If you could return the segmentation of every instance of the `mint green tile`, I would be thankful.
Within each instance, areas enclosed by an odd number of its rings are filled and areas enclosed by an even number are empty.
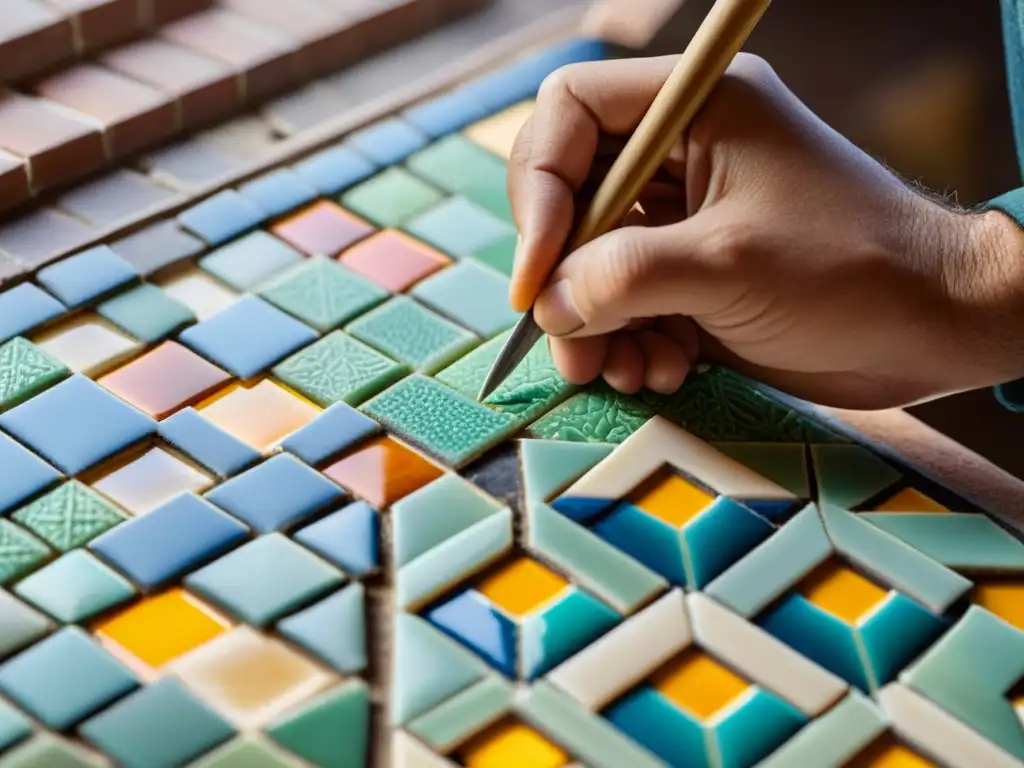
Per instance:
[[[353,188],[340,198],[342,206],[382,227],[399,227],[409,219],[444,199],[442,193],[421,179],[398,167],[391,167]]]
[[[468,259],[440,271],[422,281],[414,287],[410,294],[429,307],[469,329],[483,338],[491,338],[503,331],[510,329],[520,318],[521,314],[512,310],[509,304],[509,278],[470,259]]]
[[[0,589],[0,661],[44,636],[54,628],[53,623],[41,613],[25,604],[6,591]]]
[[[109,763],[88,753],[80,747],[69,742],[51,735],[41,733],[24,744],[9,752],[4,754],[0,762],[3,768],[101,768]]]
[[[0,585],[6,584],[22,576],[42,563],[50,554],[49,548],[41,541],[24,529],[5,519],[0,519]]]
[[[219,748],[197,761],[190,764],[188,768],[304,768],[297,759],[291,757],[277,747],[247,738],[238,738]]]
[[[272,370],[273,375],[314,402],[326,408],[340,401],[355,406],[386,388],[409,372],[408,367],[393,360],[340,331],[335,331],[288,358]]]
[[[367,667],[367,651],[365,589],[363,585],[357,582],[280,621],[276,628],[278,633],[294,642],[344,674],[357,674]]]
[[[201,268],[242,293],[251,290],[264,282],[303,261],[303,255],[266,231],[257,230],[229,243],[221,246],[199,260],[198,264]]]
[[[978,514],[916,513],[861,513],[860,517],[898,538],[939,563],[955,570],[969,571],[1024,572],[1024,544],[986,516]]]
[[[77,480],[71,480],[12,514],[13,519],[58,551],[65,552],[84,545],[97,536],[127,519],[115,506]]]
[[[573,396],[531,425],[529,432],[532,437],[579,442],[621,443],[652,417],[652,410],[634,397],[620,393],[603,384],[598,384]]]
[[[14,407],[69,375],[69,369],[23,337],[15,337],[0,346],[0,412]]]
[[[304,704],[298,709],[266,727],[266,734],[281,746],[319,768],[363,768],[367,765],[370,737],[370,692],[365,683],[358,679],[352,679]]]
[[[132,584],[84,549],[76,549],[65,554],[19,582],[14,591],[18,596],[41,609],[62,623],[78,623],[131,599],[137,593]]]
[[[548,501],[552,495],[565,489],[608,456],[615,448],[614,444],[596,443],[578,443],[542,440],[524,440],[519,443],[525,494],[528,501]]]
[[[31,735],[32,731],[31,722],[27,716],[10,704],[0,698],[0,753]]]
[[[785,488],[801,499],[810,499],[810,485],[806,454],[804,445],[795,443],[715,443],[715,448],[770,480]]]
[[[461,194],[490,212],[508,221],[513,221],[507,190],[507,174],[505,162],[457,133],[448,136],[411,155],[406,162],[407,166],[418,175],[442,189],[454,194]]]
[[[463,691],[407,725],[406,730],[418,737],[438,753],[445,754],[456,748],[460,744],[492,723],[497,721],[512,708],[514,688],[498,675],[492,675]]]
[[[471,256],[475,259],[505,275],[511,277],[513,272],[514,260],[518,238],[518,234],[510,233],[472,252]]]
[[[434,373],[476,346],[479,340],[470,332],[447,320],[405,296],[396,296],[381,306],[364,315],[346,327],[346,332],[393,358],[427,374]]]
[[[285,273],[259,290],[259,295],[307,324],[324,333],[336,328],[384,301],[389,295],[386,290],[364,277],[326,257],[313,257],[297,267]]]
[[[498,241],[515,234],[515,228],[507,221],[494,215],[479,205],[460,195],[446,199],[410,220],[403,226],[407,232],[457,259],[466,258]]]
[[[820,501],[845,509],[854,509],[862,503],[886,490],[901,478],[900,473],[865,448],[855,445],[811,445],[812,464],[815,473]]]
[[[454,468],[459,468],[511,435],[520,425],[513,416],[494,411],[457,393],[436,381],[420,375],[412,375],[361,406],[364,411],[391,430]]]
[[[171,335],[182,327],[196,321],[196,316],[190,308],[168,295],[163,289],[151,284],[141,284],[100,304],[97,308],[98,313],[144,343],[155,343]]]

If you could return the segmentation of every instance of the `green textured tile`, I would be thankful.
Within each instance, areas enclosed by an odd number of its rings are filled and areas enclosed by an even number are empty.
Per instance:
[[[716,443],[713,447],[785,488],[801,499],[808,499],[810,495],[809,473],[804,445],[797,443]]]
[[[41,613],[25,604],[4,590],[0,589],[0,661],[44,636],[54,628],[53,623]]]
[[[63,552],[82,546],[97,536],[125,520],[126,516],[95,492],[76,480],[72,480],[15,512],[12,518],[57,550]]]
[[[370,695],[366,684],[358,679],[351,679],[337,688],[306,703],[299,709],[267,727],[267,735],[280,745],[319,768],[364,768],[367,764],[370,730]]]
[[[388,292],[371,281],[330,259],[323,257],[314,257],[265,286],[258,292],[262,297],[311,326],[322,332],[331,331],[387,299]]]
[[[500,676],[490,676],[460,693],[409,724],[406,730],[417,736],[439,753],[447,753],[471,736],[497,720],[512,707],[514,688]]]
[[[512,277],[515,253],[518,240],[518,234],[509,234],[472,252],[471,256],[482,263],[498,271],[507,276]]]
[[[543,439],[554,439],[579,442],[621,443],[650,419],[653,410],[635,398],[615,391],[603,384],[598,384],[573,396],[537,421],[529,429],[531,436]]]
[[[509,436],[520,426],[514,417],[494,411],[462,396],[438,382],[420,375],[414,375],[403,380],[364,405],[362,409],[387,427],[419,447],[450,465],[458,468]]]
[[[577,388],[561,377],[554,365],[546,340],[541,339],[531,350],[521,363],[501,385],[484,403],[502,412],[515,416],[523,422],[532,421],[571,395]],[[508,339],[509,333],[505,333],[474,350],[438,374],[436,378],[466,396],[476,399],[493,363]]]
[[[442,189],[454,194],[461,194],[490,212],[511,222],[513,218],[507,191],[507,175],[506,164],[499,158],[458,134],[451,134],[407,158],[406,165],[417,174]]]
[[[409,369],[340,331],[335,331],[290,357],[273,369],[273,375],[314,402],[326,408],[339,401],[355,406],[384,389],[408,373]]]
[[[399,227],[409,219],[440,201],[443,197],[442,193],[419,178],[398,167],[391,167],[353,188],[340,198],[341,205],[349,210],[360,215],[382,227]]]
[[[855,445],[811,445],[812,463],[817,482],[818,496],[822,503],[827,503],[846,509],[854,509],[859,505],[890,487],[901,478],[900,473],[865,448]]]
[[[352,336],[423,373],[433,373],[467,352],[479,342],[476,336],[406,297],[397,296],[357,320],[344,329]]]
[[[0,413],[30,398],[39,392],[66,377],[70,372],[64,365],[50,356],[22,337],[15,337],[0,346]]]
[[[0,757],[1,768],[100,768],[108,763],[65,740],[46,734],[40,734],[28,742]]]
[[[302,768],[300,763],[274,746],[246,738],[239,738],[217,749],[197,761],[190,764],[188,768]]]
[[[75,623],[83,621],[132,598],[137,593],[132,584],[84,549],[78,549],[67,553],[20,581],[14,591],[20,597],[40,608],[62,623]]]
[[[7,584],[41,564],[49,556],[50,550],[44,543],[28,532],[8,520],[0,519],[0,584]]]
[[[155,285],[143,284],[135,287],[97,306],[97,312],[133,336],[146,343],[154,343],[171,335],[182,327],[195,321],[197,317],[190,308],[169,296],[165,291]]]
[[[528,501],[547,501],[553,494],[564,489],[608,456],[616,446],[611,444],[593,443],[580,443],[540,440],[523,440],[520,445],[520,451],[525,492]]]

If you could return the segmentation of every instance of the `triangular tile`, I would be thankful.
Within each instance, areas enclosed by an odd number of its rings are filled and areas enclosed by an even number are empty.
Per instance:
[[[276,626],[279,632],[330,664],[339,671],[350,674],[360,672],[367,665],[364,603],[366,590],[360,582],[354,584],[283,620]]]
[[[864,448],[854,445],[811,445],[811,452],[813,465],[817,480],[819,501],[847,509],[852,509],[880,493],[900,479],[900,474],[889,465]]]
[[[603,443],[581,443],[552,440],[522,440],[520,446],[526,496],[528,501],[542,501],[567,486],[608,456],[616,446]]]
[[[715,448],[785,488],[801,499],[809,498],[809,478],[804,445],[791,443],[713,443]]]
[[[335,689],[313,700],[266,729],[268,736],[280,745],[319,768],[363,768],[367,765],[370,725],[370,694],[365,682],[353,678]]]

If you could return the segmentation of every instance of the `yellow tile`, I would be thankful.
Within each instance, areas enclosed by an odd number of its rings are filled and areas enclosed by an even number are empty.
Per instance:
[[[827,562],[812,573],[803,583],[800,591],[812,604],[852,625],[856,624],[859,618],[872,609],[888,595],[888,591],[866,578],[838,560],[834,559]]]
[[[570,758],[566,752],[529,727],[513,721],[505,721],[490,728],[459,749],[456,756],[466,768],[559,768],[568,764]]]
[[[42,333],[32,339],[37,346],[61,362],[74,372],[93,377],[99,376],[127,360],[142,349],[142,343],[124,334],[95,314],[86,313]]]
[[[534,108],[534,102],[530,100],[513,106],[502,112],[478,122],[466,129],[464,133],[470,139],[479,145],[501,157],[509,159],[517,135],[532,113]]]
[[[741,695],[750,687],[749,683],[702,651],[694,650],[685,653],[657,674],[652,681],[654,687],[670,701],[701,719],[706,720]]]
[[[96,626],[94,630],[98,636],[115,644],[150,667],[158,667],[211,640],[230,628],[230,623],[184,590],[175,588],[162,594],[144,599]]]
[[[93,483],[92,487],[135,515],[142,515],[165,503],[181,493],[202,491],[213,485],[213,479],[190,463],[160,448],[152,448],[137,458],[115,469]]]
[[[892,736],[888,734],[873,742],[869,747],[859,754],[848,764],[848,768],[934,768],[934,764],[895,740]]]
[[[905,488],[876,507],[874,511],[881,512],[922,512],[935,513],[950,512],[950,510],[914,488]]]
[[[213,423],[260,451],[267,451],[288,435],[308,423],[318,415],[321,409],[305,400],[297,397],[271,380],[264,379],[253,385],[233,385],[198,406],[197,410]]]
[[[999,581],[977,584],[974,594],[974,602],[990,611],[1024,632],[1024,580],[1013,581]]]
[[[568,582],[560,576],[530,558],[523,557],[503,567],[497,572],[483,580],[475,589],[512,616],[523,617],[558,594],[568,586]]]
[[[675,527],[679,527],[708,507],[716,498],[675,474],[668,474],[645,485],[628,498],[631,503],[649,514]]]

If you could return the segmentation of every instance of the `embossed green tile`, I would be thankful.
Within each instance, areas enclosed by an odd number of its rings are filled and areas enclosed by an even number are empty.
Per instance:
[[[560,376],[551,357],[546,340],[538,341],[521,363],[502,384],[484,403],[498,410],[512,415],[525,422],[532,421],[568,397],[576,388]],[[481,346],[439,373],[436,378],[470,398],[476,399],[494,361],[507,341],[510,332],[506,332]]]
[[[409,372],[406,366],[396,362],[340,331],[335,331],[290,357],[273,369],[274,376],[325,408],[337,402],[343,402],[355,406],[384,389]]]
[[[86,486],[76,480],[71,480],[14,513],[12,518],[61,553],[86,544],[100,534],[125,520],[126,516],[113,505]]]
[[[452,466],[460,467],[507,437],[518,428],[519,422],[512,416],[494,411],[460,395],[437,381],[420,375],[414,375],[405,379],[363,405],[362,410],[409,441]]]
[[[0,519],[0,584],[7,584],[39,565],[48,557],[50,550],[46,545],[31,534],[8,520]]]
[[[346,327],[346,331],[356,338],[423,373],[433,373],[467,352],[479,342],[476,336],[424,307],[408,297],[396,296],[380,307],[371,311]]]
[[[398,167],[391,167],[353,188],[339,199],[345,208],[370,220],[382,227],[398,227],[412,217],[440,201],[443,197],[442,193],[415,176]]]
[[[496,156],[459,134],[451,134],[407,158],[407,166],[416,173],[442,189],[455,194],[461,194],[490,212],[511,222],[512,216],[507,190],[506,164]]]
[[[633,397],[618,392],[603,384],[599,384],[586,391],[576,394],[530,426],[530,436],[545,439],[555,439],[580,442],[620,443],[649,420],[652,414],[651,408]]]
[[[314,257],[265,286],[259,293],[262,297],[311,326],[322,332],[330,331],[380,303],[388,297],[387,291],[369,280],[330,259],[323,257]]]
[[[65,366],[22,337],[16,337],[0,346],[0,412],[13,407],[67,376],[69,372]]]

